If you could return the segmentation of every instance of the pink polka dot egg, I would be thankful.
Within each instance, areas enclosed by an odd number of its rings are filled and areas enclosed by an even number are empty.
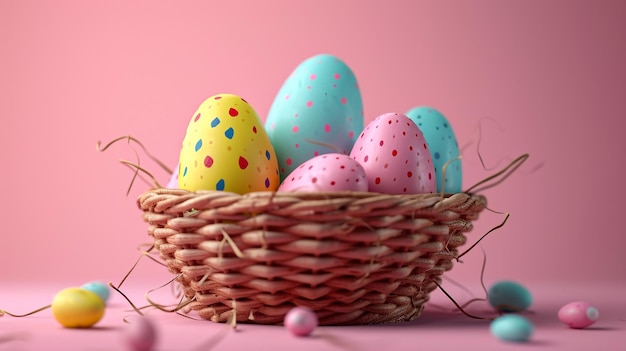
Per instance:
[[[599,310],[587,302],[581,301],[575,301],[567,304],[560,308],[558,315],[559,320],[571,328],[576,329],[582,329],[590,326],[596,322],[599,317]]]
[[[349,191],[366,192],[368,189],[368,183],[365,171],[359,163],[347,155],[335,153],[331,153],[317,156],[305,162],[288,175],[287,177],[281,184],[278,191],[309,191],[313,192],[322,191]]]
[[[351,157],[362,165],[367,174],[369,191],[397,195],[434,193],[437,189],[435,170],[430,151],[419,127],[408,116],[398,113],[386,113],[379,116],[368,124],[357,139],[350,153]]]

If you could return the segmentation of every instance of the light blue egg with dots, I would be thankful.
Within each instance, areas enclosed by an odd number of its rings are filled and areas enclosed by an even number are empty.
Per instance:
[[[444,193],[458,193],[462,191],[462,164],[461,159],[456,159],[460,154],[458,143],[454,133],[452,127],[448,121],[440,112],[433,108],[426,106],[420,106],[412,109],[406,114],[421,130],[431,153],[436,175],[437,185],[437,191],[442,193],[442,183]],[[445,181],[443,181],[443,171],[444,167],[448,161],[450,161],[445,169]]]
[[[105,304],[108,300],[110,296],[110,291],[109,286],[104,283],[96,281],[91,281],[93,282],[89,282],[82,285],[81,288],[91,291],[99,296]]]
[[[355,75],[345,62],[332,55],[320,54],[309,58],[300,63],[285,81],[276,96],[266,118],[265,127],[278,159],[281,181],[301,164],[310,159],[321,154],[336,153],[349,154],[357,138],[364,128],[363,105],[361,95]]]
[[[525,317],[515,314],[507,314],[497,318],[491,323],[490,330],[492,335],[501,340],[511,342],[527,342],[530,338],[534,331],[534,325]]]
[[[521,312],[529,308],[532,303],[532,296],[528,289],[516,282],[506,280],[497,282],[491,286],[487,293],[488,297],[488,301],[490,305],[500,312]]]

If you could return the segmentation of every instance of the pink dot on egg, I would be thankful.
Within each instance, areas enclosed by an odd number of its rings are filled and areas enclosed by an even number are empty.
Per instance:
[[[293,134],[294,133],[297,133],[299,131],[299,127],[298,126],[294,126],[292,129]]]
[[[299,148],[299,144],[297,142],[295,145],[295,148]]]
[[[310,75],[310,79],[313,80],[317,79],[316,78],[316,73],[315,75],[314,73]]]
[[[345,105],[347,102],[347,98],[343,97],[341,99],[341,103]]]
[[[341,76],[339,73],[335,73],[334,76],[335,79],[338,80],[342,77]]]
[[[201,115],[199,112],[195,117],[194,120],[194,122],[196,122],[200,119]]]
[[[312,107],[313,106],[313,102],[310,100],[306,102],[306,106],[308,107]]]
[[[292,160],[291,158],[287,158],[285,161],[286,165],[289,166],[291,165],[293,161]]]
[[[354,131],[349,131],[348,135],[351,140],[354,136]]]
[[[287,100],[290,98],[290,95],[285,95],[284,99]]]
[[[324,130],[327,134],[328,133],[331,131],[331,127],[330,124],[325,124],[324,126]]]

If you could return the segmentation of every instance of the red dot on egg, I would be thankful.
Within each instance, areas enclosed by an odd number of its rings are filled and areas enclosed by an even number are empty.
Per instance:
[[[375,180],[375,184],[380,184],[381,180],[380,177],[377,177]]]
[[[213,165],[213,161],[212,157],[208,156],[206,156],[204,160],[204,163],[205,167],[209,168]]]
[[[254,134],[255,133],[256,134],[257,133],[257,129],[256,126],[253,126],[252,130]]]
[[[318,177],[313,177],[311,180],[312,183],[316,183],[318,179],[316,178]]]
[[[430,181],[432,179],[432,175],[429,171],[428,178]]]
[[[332,186],[336,185],[335,184],[335,181],[331,181],[330,184]]]
[[[199,112],[195,117],[194,120],[194,122],[196,122],[200,119],[201,115]]]
[[[393,157],[397,156],[398,153],[397,150],[393,149],[395,150],[392,150],[392,156],[395,156]]]
[[[286,165],[290,166],[292,164],[292,160],[291,158],[287,158],[285,161]]]
[[[383,146],[384,142],[382,139],[379,143],[380,146]]]
[[[244,157],[240,156],[239,159],[239,166],[242,170],[247,168],[248,164],[248,162]]]
[[[213,99],[218,100],[222,98],[223,97],[219,96],[217,96]]]
[[[230,108],[229,111],[229,115],[232,117],[236,117],[239,113],[236,109],[232,108]]]
[[[413,173],[409,171],[408,173],[407,171],[407,177],[411,178],[413,174],[411,174]]]

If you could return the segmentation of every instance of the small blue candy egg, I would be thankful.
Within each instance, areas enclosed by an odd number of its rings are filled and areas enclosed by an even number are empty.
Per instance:
[[[457,140],[451,126],[445,117],[438,111],[430,107],[424,106],[420,106],[412,109],[406,114],[421,130],[430,150],[435,170],[437,183],[437,191],[441,193],[442,189],[446,193],[457,193],[462,191],[462,165],[460,159],[456,159],[460,154]],[[445,167],[445,178],[444,175],[444,165]]]
[[[500,281],[491,286],[488,292],[488,300],[491,306],[501,312],[520,312],[525,310],[532,304],[532,297],[529,291],[524,287],[516,282],[508,281]]]
[[[101,282],[95,281],[91,282],[89,282],[81,286],[81,288],[91,291],[98,295],[102,300],[105,303],[105,305],[110,296],[110,292],[109,287],[108,285]]]
[[[513,314],[507,314],[497,318],[491,323],[490,328],[492,335],[501,340],[515,342],[527,342],[534,330],[533,324],[527,319],[519,315]]]

